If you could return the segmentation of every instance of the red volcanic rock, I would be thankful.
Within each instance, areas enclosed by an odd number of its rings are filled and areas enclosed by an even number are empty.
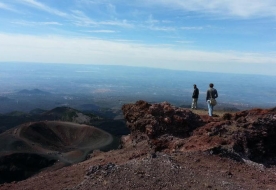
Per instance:
[[[255,109],[238,112],[234,114],[226,113],[219,119],[214,120],[195,130],[190,138],[186,140],[185,144],[181,147],[181,151],[209,150],[216,154],[220,154],[231,157],[238,160],[247,159],[257,162],[267,164],[276,164],[276,109]]]
[[[276,150],[275,152],[276,144],[276,109],[274,108],[272,109],[256,109],[239,112],[233,115],[233,123],[236,124],[237,128],[241,129],[242,134],[236,133],[237,143],[235,149],[239,150],[242,154],[255,161],[261,162],[265,160],[274,164],[276,163]]]
[[[165,102],[158,104],[150,104],[144,101],[140,100],[133,104],[127,104],[122,107],[123,112],[125,117],[127,126],[131,130],[131,134],[127,138],[125,137],[122,138],[122,143],[123,147],[134,146],[138,143],[144,140],[148,140],[148,142],[155,151],[165,150],[170,152],[175,150],[175,146],[177,147],[184,143],[178,142],[174,142],[178,139],[189,137],[192,131],[200,126],[204,125],[204,123],[200,117],[187,109],[179,108],[173,106],[167,102]]]
[[[181,108],[177,108],[166,102],[158,104],[150,104],[144,101],[140,100],[133,104],[128,104],[123,106],[122,108],[127,124],[131,131],[131,133],[135,133],[138,131],[146,134],[148,138],[153,139],[165,134],[168,134],[179,137],[188,137],[190,132],[196,128],[204,124],[200,117],[189,110]]]
[[[150,104],[144,101],[139,101],[134,104],[126,104],[122,108],[127,124],[131,131],[128,142],[138,142],[147,139],[152,146],[157,151],[164,151],[171,152],[180,151],[184,152],[189,151],[209,151],[212,153],[227,156],[237,160],[248,159],[256,162],[270,164],[276,164],[276,109],[255,109],[238,112],[234,114],[227,113],[220,117],[210,117],[206,115],[199,116],[187,109],[179,108],[173,106],[166,102],[155,104]]]

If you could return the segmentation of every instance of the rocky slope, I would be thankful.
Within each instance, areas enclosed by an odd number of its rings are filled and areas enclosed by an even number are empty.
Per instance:
[[[105,152],[95,151],[86,161],[54,171],[43,171],[39,174],[26,180],[8,184],[3,184],[0,189],[276,189],[276,170],[275,166],[276,154],[275,148],[276,144],[276,109],[255,109],[232,113],[227,113],[221,116],[213,117],[196,114],[188,109],[178,108],[173,106],[166,102],[158,104],[150,104],[144,101],[139,101],[134,104],[127,104],[122,107],[126,122],[131,131],[129,135],[122,137],[122,145],[121,149]]]

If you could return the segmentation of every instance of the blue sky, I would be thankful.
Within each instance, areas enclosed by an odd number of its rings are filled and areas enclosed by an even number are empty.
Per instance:
[[[234,73],[276,75],[276,0],[163,0],[153,0],[149,1],[141,0],[124,1],[118,0],[11,0],[0,0],[0,62],[22,62],[55,63],[94,64],[142,66],[183,70]]]

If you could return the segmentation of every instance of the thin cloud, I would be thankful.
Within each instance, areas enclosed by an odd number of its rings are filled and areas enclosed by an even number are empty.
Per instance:
[[[157,6],[155,5],[176,9],[181,9],[187,11],[191,11],[201,13],[206,13],[215,15],[219,15],[223,17],[234,17],[247,18],[272,17],[276,17],[276,1],[272,0],[261,0],[263,1],[257,0],[224,0],[220,1],[216,0],[210,0],[207,2],[204,0],[196,0],[198,1],[190,0],[184,0],[186,1],[178,0],[158,0],[148,1],[144,0],[143,4],[147,6]]]
[[[195,42],[191,41],[175,41],[176,43],[185,44],[193,44]]]
[[[175,31],[175,28],[171,27],[161,27],[155,26],[151,26],[147,28],[151,29],[149,30],[161,31],[170,32],[171,31]]]
[[[71,18],[73,23],[78,26],[98,26],[103,25],[116,26],[128,28],[133,27],[133,25],[129,23],[128,22],[127,20],[117,21],[119,20],[112,21],[114,20],[102,21],[96,21],[87,16],[84,12],[77,10],[73,10],[72,13]]]
[[[45,25],[63,25],[61,23],[57,22],[41,22],[38,24]]]
[[[72,10],[73,15],[72,13],[71,17],[72,21],[75,25],[80,26],[86,26],[97,25],[99,24],[87,16],[81,11],[77,10]]]
[[[56,22],[37,22],[23,21],[12,21],[11,23],[19,25],[30,26],[36,26],[41,25],[39,26],[44,25],[57,25],[61,26],[63,24]]]
[[[22,0],[25,4],[36,8],[47,12],[51,14],[58,15],[56,16],[66,17],[67,15],[67,14],[63,12],[56,9],[50,7],[44,4],[34,0]]]
[[[204,28],[202,27],[182,27],[179,29],[186,30],[201,30]]]
[[[0,2],[0,9],[6,10],[14,12],[19,12],[10,6],[6,4]]]
[[[110,3],[110,1],[106,0],[78,0],[78,3],[81,3],[86,5],[90,5],[93,4],[91,5],[98,4],[103,4]]]
[[[116,10],[116,6],[110,3],[109,3],[105,6],[107,6],[107,11],[108,9],[109,14],[116,15],[117,14]]]
[[[91,31],[87,31],[85,32],[94,33],[116,33],[116,31],[112,30],[89,30]]]
[[[129,21],[125,20],[120,21],[114,20],[116,21],[106,21],[98,22],[98,24],[104,25],[108,25],[117,26],[129,28],[134,26],[133,25],[127,22]]]
[[[150,30],[159,31],[175,31],[175,28],[173,27],[167,27],[163,25],[166,24],[170,23],[169,21],[165,20],[160,20],[162,21],[155,19],[154,19],[152,15],[149,15],[148,19],[145,22],[146,25],[141,26]],[[162,26],[158,26],[160,25],[161,22],[162,24]]]
[[[174,69],[180,69],[193,68],[193,64],[205,64],[211,67],[213,63],[221,64],[221,68],[217,69],[223,69],[223,65],[235,63],[243,65],[248,67],[251,64],[274,64],[274,68],[276,65],[276,58],[275,54],[260,54],[248,52],[246,53],[234,52],[236,51],[226,52],[198,51],[193,50],[177,49],[167,46],[149,46],[135,43],[127,42],[109,41],[96,39],[82,38],[66,38],[57,36],[43,37],[36,36],[0,34],[0,41],[4,44],[0,47],[0,51],[3,53],[1,59],[3,61],[18,61],[41,62],[47,62],[51,63],[55,62],[66,63],[79,63],[96,64],[100,63],[105,64],[126,63],[132,66],[148,66],[149,61],[153,67],[159,67],[161,63],[163,68],[172,68],[171,63],[174,62]],[[26,44],[28,44],[28,48],[26,48]],[[31,40],[33,43],[29,43]],[[14,56],[15,52],[17,56]]]
[[[154,19],[152,15],[151,15],[147,18],[149,19],[145,22],[149,24],[154,24],[159,23],[159,20]]]

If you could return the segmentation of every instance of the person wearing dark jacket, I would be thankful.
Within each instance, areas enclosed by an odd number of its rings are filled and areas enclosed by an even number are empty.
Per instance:
[[[192,97],[192,103],[191,108],[193,109],[197,109],[197,103],[199,94],[199,90],[196,85],[197,84],[192,85],[194,86],[194,89]]]
[[[218,93],[216,89],[212,87],[215,85],[212,83],[209,84],[209,89],[207,91],[206,96],[206,100],[208,107],[208,112],[209,116],[212,116],[213,114],[213,109],[214,105],[211,104],[211,98],[216,99],[218,97]]]

